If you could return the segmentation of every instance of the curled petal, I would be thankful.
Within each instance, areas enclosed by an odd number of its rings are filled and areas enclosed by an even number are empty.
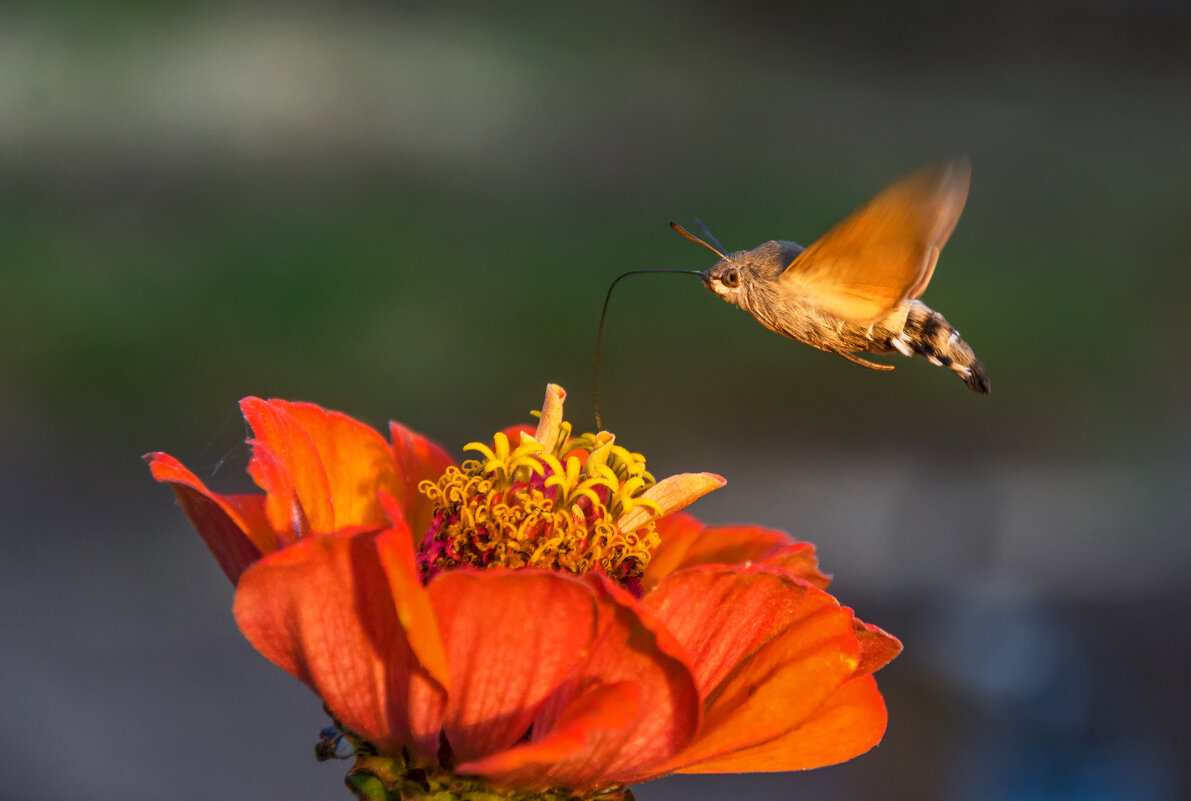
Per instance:
[[[900,640],[877,626],[863,622],[855,617],[853,628],[860,647],[860,659],[856,671],[857,676],[870,674],[883,667],[899,654],[903,647]]]
[[[820,571],[814,545],[803,542],[795,542],[784,547],[764,559],[764,565],[772,567],[776,567],[821,589],[826,589],[830,584],[831,576]]]
[[[538,426],[533,435],[534,439],[541,444],[548,450],[552,450],[558,438],[563,420],[563,409],[566,393],[560,386],[553,384],[548,384]]]
[[[684,773],[774,772],[810,769],[840,763],[865,753],[881,741],[887,725],[886,707],[872,676],[861,676],[845,682],[835,694],[801,725],[770,741],[689,766],[678,771]]]
[[[708,493],[725,485],[726,481],[721,476],[710,473],[689,473],[667,477],[652,486],[640,497],[654,502],[660,507],[660,511],[639,503],[623,515],[618,522],[618,527],[622,533],[631,533],[655,518],[664,516],[682,509]]]
[[[233,611],[242,633],[265,657],[309,686],[320,696],[338,720],[385,752],[405,748],[426,758],[435,755],[446,695],[419,665],[399,625],[389,590],[389,581],[378,559],[372,534],[314,536],[264,558],[245,571],[236,590]]]
[[[253,504],[250,496],[222,496],[212,492],[196,476],[173,457],[163,453],[150,453],[145,456],[155,480],[170,484],[176,495],[179,503],[218,563],[233,584],[237,582],[244,570],[264,553],[274,549],[273,533],[265,523],[259,504]]]

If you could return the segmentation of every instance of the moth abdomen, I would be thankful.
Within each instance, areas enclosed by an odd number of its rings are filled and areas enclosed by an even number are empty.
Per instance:
[[[991,386],[982,364],[976,357],[971,347],[944,317],[919,301],[911,300],[903,331],[890,339],[890,344],[903,355],[910,356],[920,354],[936,365],[947,367],[957,373],[970,389],[981,394],[989,394]]]

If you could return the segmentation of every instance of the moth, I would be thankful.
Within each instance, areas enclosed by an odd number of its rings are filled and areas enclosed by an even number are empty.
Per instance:
[[[965,158],[920,169],[888,186],[807,248],[790,241],[776,240],[726,255],[713,236],[700,225],[700,230],[715,246],[671,222],[673,230],[714,252],[721,260],[701,274],[704,285],[724,300],[747,311],[766,328],[873,370],[893,371],[896,367],[863,359],[855,353],[923,355],[930,363],[952,369],[974,392],[989,394],[991,384],[980,361],[957,331],[944,317],[919,300],[930,282],[941,251],[957,223],[967,198],[971,167]]]

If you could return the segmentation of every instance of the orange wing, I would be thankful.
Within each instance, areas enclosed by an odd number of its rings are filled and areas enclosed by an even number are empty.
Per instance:
[[[893,183],[799,254],[779,277],[778,284],[782,291],[806,300],[837,316],[857,323],[876,319],[906,298],[917,298],[928,286],[941,250],[954,229],[964,205],[969,187],[970,165],[966,158],[921,169]]]

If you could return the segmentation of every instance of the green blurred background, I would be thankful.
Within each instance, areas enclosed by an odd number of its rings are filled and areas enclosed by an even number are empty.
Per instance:
[[[730,483],[692,509],[710,522],[762,522],[815,542],[841,600],[903,638],[907,652],[880,676],[892,716],[884,744],[856,762],[807,774],[666,780],[641,787],[637,798],[1166,799],[1191,797],[1182,757],[1191,752],[1191,648],[1179,634],[1190,611],[1191,528],[1187,253],[1191,250],[1191,16],[1185,3],[1099,0],[912,4],[508,3],[72,4],[0,8],[0,494],[5,554],[0,560],[0,709],[13,735],[0,779],[9,799],[341,798],[342,765],[315,765],[309,749],[324,719],[314,697],[257,656],[234,629],[226,580],[137,456],[167,449],[218,489],[243,488],[244,433],[235,404],[245,394],[311,400],[379,425],[396,418],[456,450],[537,408],[548,380],[567,387],[569,419],[589,428],[595,327],[609,280],[630,268],[706,268],[715,258],[667,229],[700,217],[731,250],[782,237],[807,244],[889,181],[923,164],[966,153],[974,163],[970,199],[924,299],[960,329],[988,368],[994,393],[985,399],[919,358],[879,375],[771,334],[687,277],[646,276],[621,283],[609,312],[601,387],[605,423],[658,473],[719,471]]]

